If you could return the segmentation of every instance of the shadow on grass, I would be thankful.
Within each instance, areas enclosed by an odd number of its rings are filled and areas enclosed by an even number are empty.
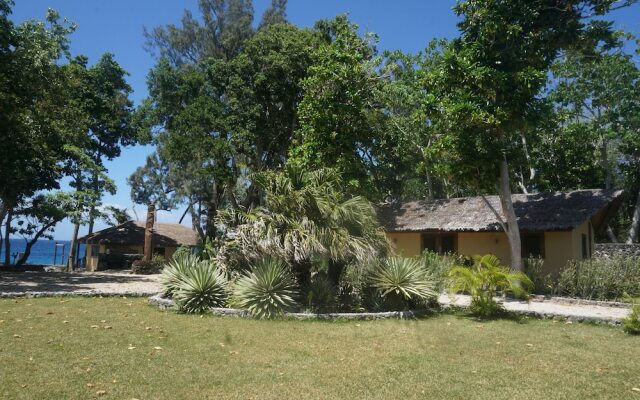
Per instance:
[[[521,324],[525,324],[529,323],[531,316],[513,312],[510,312],[505,310],[489,316],[479,316],[474,314],[467,308],[456,306],[450,306],[442,311],[441,314],[451,315],[461,319],[470,319],[476,322],[488,322],[500,320],[506,320]]]

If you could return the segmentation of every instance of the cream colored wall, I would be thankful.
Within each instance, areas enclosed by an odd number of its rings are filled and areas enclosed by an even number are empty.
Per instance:
[[[577,260],[582,259],[582,234],[586,234],[588,239],[589,233],[590,225],[588,221],[582,224],[573,230],[572,240],[573,238],[573,258]],[[590,248],[593,249],[594,244],[593,242],[594,236],[592,233],[591,238],[592,243],[590,244]],[[587,253],[589,250],[587,248]]]
[[[493,254],[499,258],[504,265],[509,265],[510,263],[509,248],[507,236],[502,232],[463,232],[458,234],[458,254],[469,256],[476,255]]]
[[[421,254],[421,233],[386,233],[387,238],[389,241],[396,254],[405,256],[406,257],[412,257]]]
[[[548,274],[557,271],[566,265],[567,261],[574,258],[573,235],[573,231],[549,231],[545,233],[545,256],[543,268],[543,274]]]

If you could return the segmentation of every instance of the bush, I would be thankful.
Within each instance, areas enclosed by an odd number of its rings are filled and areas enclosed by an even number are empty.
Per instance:
[[[553,275],[551,274],[544,275],[543,270],[544,262],[543,258],[531,257],[524,260],[524,272],[534,284],[534,293],[539,294],[550,294],[556,292],[556,283],[554,282]]]
[[[163,262],[153,260],[149,261],[141,260],[135,260],[132,264],[131,274],[135,274],[148,275],[152,274],[156,274],[160,273],[163,267]]]
[[[307,288],[305,295],[307,307],[311,310],[317,312],[326,312],[333,311],[337,304],[337,288],[334,286],[325,273],[316,273],[311,278],[310,283]]]
[[[200,259],[191,253],[183,252],[176,252],[171,261],[164,266],[160,277],[160,281],[164,289],[165,295],[170,297],[177,289],[179,282],[189,269],[190,270],[200,263]]]
[[[437,291],[440,292],[446,289],[446,279],[450,270],[456,265],[460,263],[459,256],[451,254],[452,255],[442,255],[427,250],[420,255],[420,260],[423,264],[426,270],[435,282]]]
[[[611,258],[606,258],[569,262],[560,273],[557,285],[557,294],[561,295],[586,299],[605,300],[621,299],[625,292],[633,297],[640,297],[640,257],[626,257],[622,255],[618,255]]]
[[[207,260],[203,260],[188,266],[177,278],[172,295],[180,311],[190,313],[201,313],[206,311],[213,307],[220,307],[224,306],[227,295],[226,290],[226,279],[223,273],[221,273],[214,262]]]
[[[628,317],[623,320],[623,329],[626,333],[636,335],[640,335],[640,304],[634,304],[632,308],[632,312]]]
[[[465,292],[471,295],[470,311],[476,316],[486,318],[493,317],[505,311],[503,306],[493,298],[499,293],[512,293],[517,296],[526,297],[533,288],[533,284],[527,276],[520,272],[514,272],[501,265],[499,260],[496,256],[490,254],[482,256],[474,256],[472,267],[459,266],[452,269],[449,273],[449,285],[451,293]]]
[[[437,296],[435,288],[435,283],[424,267],[420,260],[413,258],[391,257],[376,265],[372,271],[369,280],[370,285],[377,290],[380,295],[384,300],[384,306],[391,309],[400,309],[426,303],[431,299]]]
[[[233,288],[233,305],[248,310],[250,314],[258,318],[274,318],[294,309],[297,305],[295,298],[298,294],[295,281],[287,265],[283,262],[272,259],[263,259],[253,266],[252,272],[246,273],[237,280]]]

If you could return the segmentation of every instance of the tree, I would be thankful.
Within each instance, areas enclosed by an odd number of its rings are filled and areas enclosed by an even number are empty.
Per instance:
[[[75,127],[78,116],[75,108],[70,106],[64,71],[59,62],[67,55],[69,34],[74,31],[74,24],[60,23],[58,13],[49,9],[46,18],[46,23],[30,20],[16,26],[8,18],[11,10],[12,1],[0,0],[0,141],[6,145],[0,146],[0,222],[5,222],[5,265],[10,263],[9,235],[12,217],[16,214],[15,209],[29,197],[42,190],[57,189],[64,172],[64,162],[69,156],[64,145],[77,142]]]
[[[304,97],[299,106],[300,127],[296,133],[290,155],[293,161],[308,169],[330,166],[338,169],[353,192],[370,194],[375,186],[376,174],[378,163],[374,149],[377,145],[372,122],[373,116],[377,109],[376,94],[381,80],[376,71],[378,63],[375,45],[377,38],[373,35],[367,35],[364,39],[357,35],[358,26],[348,21],[347,16],[340,16],[333,20],[317,22],[315,27],[320,33],[325,44],[318,47],[315,53],[315,63],[308,68],[308,75],[303,82]]]
[[[264,205],[244,212],[240,210],[229,210],[221,215],[222,225],[230,228],[229,240],[219,251],[220,262],[228,266],[234,258],[247,265],[266,256],[283,260],[289,265],[296,276],[299,284],[304,285],[308,283],[314,266],[325,265],[330,279],[336,285],[346,265],[356,261],[372,260],[388,250],[388,245],[371,203],[362,197],[346,197],[341,176],[333,169],[322,169],[307,171],[295,165],[289,165],[283,170],[262,172],[253,176],[255,182],[265,194]]]
[[[535,133],[534,127],[549,110],[541,96],[546,84],[548,70],[563,49],[577,48],[588,49],[603,39],[611,40],[613,36],[609,24],[591,17],[602,15],[610,10],[614,1],[608,0],[558,1],[536,0],[532,1],[471,0],[458,3],[454,9],[462,19],[458,25],[462,34],[445,49],[442,72],[429,77],[430,89],[440,93],[446,124],[450,129],[445,140],[457,166],[457,178],[475,185],[480,191],[492,191],[498,185],[503,215],[492,208],[508,238],[510,249],[511,265],[515,270],[522,271],[520,233],[511,198],[512,193],[509,161],[520,160],[526,157],[524,144],[528,135]]]

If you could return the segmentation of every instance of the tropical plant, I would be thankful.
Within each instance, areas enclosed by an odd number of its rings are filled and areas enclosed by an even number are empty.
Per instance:
[[[510,270],[502,265],[497,257],[491,254],[480,256],[472,256],[473,263],[472,267],[460,266],[454,267],[449,273],[449,288],[451,293],[465,292],[471,295],[470,312],[479,317],[493,317],[504,311],[504,307],[496,301],[495,296],[499,293],[512,293],[517,296],[526,297],[533,288],[533,282],[523,273]]]
[[[390,257],[379,263],[372,269],[369,279],[370,285],[377,290],[380,296],[384,298],[386,306],[393,309],[405,308],[408,305],[415,305],[419,303],[423,303],[437,296],[436,285],[433,279],[428,273],[421,262],[417,259],[412,258],[394,257]]]
[[[286,263],[275,259],[266,258],[261,260],[254,265],[251,271],[246,273],[237,280],[233,286],[233,305],[248,310],[250,314],[258,318],[273,318],[281,315],[295,308],[297,304],[295,299],[298,294],[298,289]]]
[[[179,310],[188,313],[201,313],[206,311],[213,307],[224,307],[227,296],[226,285],[226,278],[223,273],[219,270],[214,262],[207,260],[202,260],[185,269],[184,273],[179,276],[173,293],[173,297]]]
[[[630,257],[622,255],[616,255],[610,258],[599,258],[581,261],[571,261],[564,267],[559,276],[557,284],[557,293],[561,295],[586,299],[607,300],[622,299],[625,293],[634,296],[640,296],[640,257]]]
[[[632,302],[632,311],[627,318],[623,319],[623,329],[626,333],[636,335],[640,335],[640,303],[636,303],[632,297],[625,293],[625,300]]]
[[[459,261],[460,256],[456,255],[442,255],[427,250],[423,252],[419,259],[423,266],[435,282],[437,291],[440,292],[445,289],[447,276],[449,272]]]
[[[179,285],[179,281],[186,275],[187,271],[193,268],[200,263],[199,257],[189,252],[180,251],[181,247],[176,252],[168,263],[167,262],[161,272],[160,279],[161,285],[163,286],[165,295],[170,296],[176,291]]]
[[[325,273],[320,272],[313,275],[305,291],[306,306],[310,309],[317,312],[324,312],[333,310],[337,303],[337,287],[330,281]]]
[[[362,197],[347,197],[340,174],[332,169],[305,170],[298,166],[288,164],[285,170],[264,172],[253,176],[254,183],[264,192],[264,205],[246,212],[232,210],[221,214],[220,225],[235,226],[228,236],[231,243],[227,244],[226,249],[235,250],[231,254],[220,251],[219,258],[230,265],[234,254],[247,264],[264,257],[277,258],[286,262],[292,269],[300,285],[308,284],[315,261],[326,261],[328,265],[328,278],[336,286],[346,265],[354,261],[371,261],[388,250],[388,245],[384,233],[378,224],[376,215],[371,203]]]

